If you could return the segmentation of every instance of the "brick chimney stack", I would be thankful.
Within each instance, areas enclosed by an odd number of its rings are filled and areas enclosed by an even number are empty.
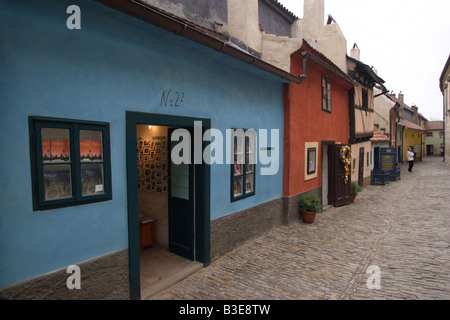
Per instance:
[[[400,90],[400,93],[398,95],[398,101],[402,106],[404,103],[404,95]]]

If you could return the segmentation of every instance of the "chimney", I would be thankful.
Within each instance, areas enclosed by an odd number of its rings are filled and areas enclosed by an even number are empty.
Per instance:
[[[404,103],[404,95],[401,90],[400,93],[398,95],[398,101],[402,106]]]
[[[317,41],[324,25],[325,13],[324,8],[324,0],[304,0],[304,8],[303,13],[304,11],[302,22],[302,32],[308,37],[315,41]]]
[[[350,56],[355,59],[358,60],[360,60],[360,50],[355,42],[354,45],[350,52]]]
[[[411,108],[413,112],[413,122],[417,124],[419,123],[418,110],[418,108],[414,103],[411,107]]]

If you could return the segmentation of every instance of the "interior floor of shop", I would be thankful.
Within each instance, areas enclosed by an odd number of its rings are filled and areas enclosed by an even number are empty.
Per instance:
[[[140,270],[141,292],[141,299],[145,300],[150,299],[154,295],[182,280],[203,267],[202,263],[184,258],[169,251],[167,248],[159,246],[143,248],[140,254]]]

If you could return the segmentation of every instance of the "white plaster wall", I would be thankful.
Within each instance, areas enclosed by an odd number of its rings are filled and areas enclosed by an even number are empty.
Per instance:
[[[258,0],[228,0],[228,32],[234,37],[244,42],[250,48],[258,52],[262,52],[262,33],[259,26],[258,9]]]
[[[372,157],[371,153],[372,149],[370,140],[369,141],[361,143],[351,145],[352,154],[351,181],[353,181],[358,182],[359,174],[359,156],[360,148],[364,148],[364,163],[363,178],[368,179],[371,175],[371,171],[370,158]],[[367,152],[369,152],[369,165],[367,165]],[[352,164],[355,163],[355,166]],[[367,179],[366,182],[367,184]]]
[[[378,124],[380,129],[385,129],[385,132],[390,134],[390,127],[389,123],[390,115],[390,110],[394,107],[395,103],[384,95],[382,95],[374,98],[374,124]],[[374,96],[375,96],[381,93],[381,90],[374,88]]]
[[[290,67],[290,57],[293,52],[297,51],[301,47],[302,43],[302,39],[276,36],[269,34],[263,33],[262,52],[262,59],[267,62],[276,66],[288,72],[291,72]]]
[[[317,42],[317,47],[318,51],[322,53],[335,64],[339,67],[341,71],[347,73],[347,60],[346,56],[347,48],[347,43],[346,39],[341,30],[338,24],[334,23],[324,26],[320,35]]]

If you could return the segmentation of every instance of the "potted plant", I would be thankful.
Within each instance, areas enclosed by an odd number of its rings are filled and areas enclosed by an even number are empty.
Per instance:
[[[352,183],[351,181],[351,203],[353,203],[357,195],[362,189],[357,182],[353,181]]]
[[[320,200],[317,194],[313,192],[309,192],[311,193],[301,195],[300,198],[300,211],[302,215],[303,221],[305,223],[310,224],[314,221],[316,214],[322,212],[322,208]]]

